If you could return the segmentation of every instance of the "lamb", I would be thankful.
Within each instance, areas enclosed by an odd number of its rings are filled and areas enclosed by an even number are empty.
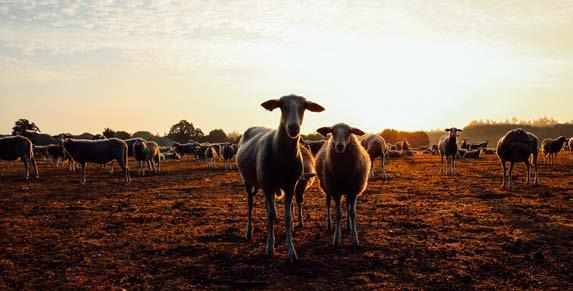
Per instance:
[[[281,108],[281,117],[279,127],[275,130],[259,127],[252,127],[246,130],[240,140],[237,155],[237,165],[243,180],[248,197],[248,218],[246,230],[246,239],[250,240],[252,236],[252,220],[253,198],[258,189],[262,188],[264,194],[267,213],[267,243],[266,252],[268,256],[274,256],[274,225],[276,218],[276,211],[274,201],[276,192],[284,191],[285,197],[285,207],[284,218],[286,229],[286,245],[289,261],[293,262],[298,259],[292,238],[292,223],[291,219],[292,201],[296,185],[303,172],[303,166],[302,155],[299,148],[300,130],[305,110],[313,112],[320,112],[325,109],[318,104],[307,100],[303,96],[290,95],[267,101],[260,105],[270,111]]]
[[[381,168],[384,179],[388,178],[385,171],[386,151],[386,143],[384,139],[380,135],[372,134],[368,134],[363,136],[361,140],[361,144],[366,150],[369,155],[371,163],[371,167],[370,178],[373,179],[374,177],[374,162],[379,156],[381,160]]]
[[[356,203],[357,197],[363,193],[367,186],[371,163],[369,155],[357,140],[356,135],[360,136],[365,135],[363,131],[340,122],[332,127],[324,127],[317,130],[320,134],[325,136],[331,134],[327,142],[319,152],[316,159],[316,169],[321,189],[325,192],[326,198],[326,222],[328,231],[332,231],[332,226],[330,215],[330,200],[334,199],[336,207],[336,227],[334,236],[333,245],[337,249],[340,245],[341,232],[340,228],[342,211],[341,210],[341,196],[346,194],[347,214],[347,226],[349,231],[352,235],[352,245],[356,247],[359,243],[356,225]]]
[[[128,161],[128,147],[126,142],[116,138],[101,140],[78,140],[67,138],[62,142],[65,152],[76,162],[80,164],[81,170],[81,184],[85,186],[86,180],[85,176],[86,170],[86,163],[106,164],[111,162],[116,159],[124,173],[125,185],[131,181],[129,174]]]
[[[133,147],[134,157],[138,164],[138,171],[142,177],[145,175],[145,168],[144,163],[151,167],[151,168],[156,176],[160,171],[160,154],[159,147],[157,143],[153,141],[141,141],[139,140],[134,142]]]
[[[527,172],[527,178],[526,182],[528,186],[530,182],[530,168],[531,164],[530,159],[531,155],[535,173],[535,185],[538,185],[539,181],[538,176],[538,140],[537,136],[520,128],[516,128],[507,132],[498,142],[496,151],[502,165],[503,175],[503,181],[501,187],[503,190],[506,185],[506,163],[510,162],[509,173],[509,180],[507,185],[507,189],[510,190],[512,186],[512,172],[514,164],[522,162],[525,163]]]
[[[549,160],[549,164],[556,164],[557,162],[557,156],[558,152],[562,150],[563,144],[567,143],[567,139],[564,135],[559,137],[555,139],[549,138],[544,139],[542,142],[541,146],[544,157],[544,161],[545,161]]]
[[[309,149],[310,149],[311,153],[315,156],[324,144],[325,142],[325,140],[321,140],[317,141],[304,141],[304,145]]]
[[[462,132],[463,130],[454,127],[445,129],[446,132],[450,133],[441,137],[438,146],[441,159],[443,167],[444,155],[448,164],[447,175],[455,176],[455,163],[456,153],[458,152],[457,139],[458,132]]]
[[[300,149],[303,161],[303,173],[296,185],[295,190],[295,198],[297,206],[298,222],[298,226],[303,229],[304,225],[303,212],[302,207],[304,203],[304,194],[313,184],[316,176],[315,161],[312,151],[304,146],[301,146]]]
[[[232,164],[231,160],[234,156],[235,155],[235,151],[233,147],[230,143],[225,143],[225,144],[222,149],[221,153],[224,161],[225,169],[231,170],[232,168]]]
[[[31,141],[27,138],[23,136],[18,135],[16,136],[8,136],[0,138],[0,160],[13,161],[20,160],[23,164],[25,171],[25,179],[28,180],[30,175],[29,174],[29,169],[30,163],[34,168],[35,174],[35,178],[39,178],[38,170],[34,156],[33,145]]]

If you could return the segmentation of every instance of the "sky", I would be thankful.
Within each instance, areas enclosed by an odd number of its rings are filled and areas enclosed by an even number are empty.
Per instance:
[[[342,121],[372,133],[387,128],[409,130],[462,127],[475,119],[503,120],[514,116],[524,120],[547,116],[563,121],[573,120],[573,1],[458,1],[190,1],[56,1],[0,0],[0,133],[8,133],[17,118],[26,118],[38,124],[42,132],[100,132],[106,127],[131,132],[142,130],[163,134],[177,121],[186,119],[207,132],[216,128],[241,132],[251,126],[278,127],[279,113],[266,111],[260,105],[263,101],[294,93],[325,106],[323,113],[306,113],[301,131],[312,132],[317,128]]]

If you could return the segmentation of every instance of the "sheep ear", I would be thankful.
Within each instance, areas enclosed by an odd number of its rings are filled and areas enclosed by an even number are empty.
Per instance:
[[[262,107],[269,111],[271,111],[279,107],[280,107],[281,104],[280,100],[274,99],[270,100],[269,100],[261,104]]]
[[[358,136],[363,136],[365,133],[361,130],[357,128],[351,128],[351,133]]]
[[[452,130],[450,128],[446,128],[445,131],[450,132]]]
[[[312,112],[321,112],[325,110],[325,108],[318,104],[310,101],[306,101],[305,104],[305,109],[306,109]]]
[[[332,133],[332,127],[323,127],[318,129],[317,128],[317,132],[326,137],[329,133]]]
[[[463,130],[459,129],[455,130],[458,132],[463,132]]]

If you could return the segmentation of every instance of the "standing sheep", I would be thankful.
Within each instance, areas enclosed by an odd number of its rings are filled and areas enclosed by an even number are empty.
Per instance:
[[[207,161],[209,169],[210,168],[215,165],[214,164],[215,161],[214,161],[217,156],[216,148],[219,146],[215,145],[211,145],[209,144],[205,146],[205,148],[204,155]]]
[[[507,186],[508,191],[512,186],[512,172],[514,164],[522,162],[525,163],[527,171],[527,178],[526,182],[529,186],[530,180],[530,157],[532,156],[535,173],[535,185],[539,184],[538,173],[538,138],[534,134],[527,132],[520,128],[518,128],[507,132],[498,142],[496,151],[502,165],[503,176],[502,189],[506,186],[506,163],[510,162],[509,173],[509,180]]]
[[[284,218],[286,229],[286,245],[289,261],[293,262],[298,259],[292,238],[292,223],[291,219],[292,203],[295,187],[303,172],[303,166],[302,155],[299,148],[300,130],[305,110],[313,112],[320,112],[325,109],[318,104],[307,100],[303,97],[295,95],[288,95],[280,98],[266,101],[260,105],[270,111],[278,108],[282,111],[279,127],[275,130],[259,127],[251,127],[243,134],[239,143],[239,149],[237,153],[237,164],[248,195],[248,218],[246,230],[246,239],[250,240],[252,236],[252,220],[253,198],[259,187],[263,189],[267,214],[267,243],[266,252],[268,256],[274,256],[274,225],[276,217],[276,210],[274,201],[276,192],[285,192],[285,205]]]
[[[441,137],[438,146],[442,164],[443,168],[444,157],[445,155],[448,166],[447,173],[447,175],[455,176],[455,162],[456,156],[458,152],[457,139],[458,132],[462,132],[463,130],[452,127],[444,130],[450,134]]]
[[[67,137],[62,143],[65,152],[76,162],[80,164],[81,170],[81,184],[85,186],[86,180],[85,176],[87,163],[103,164],[107,164],[116,159],[124,172],[125,185],[131,181],[129,174],[128,161],[128,148],[127,143],[117,138],[113,138],[102,140],[75,140]]]
[[[409,143],[405,137],[404,140],[400,143],[400,147],[401,155],[404,159],[407,159],[413,157],[413,152]]]
[[[23,136],[19,135],[15,136],[0,137],[0,160],[13,161],[20,160],[23,164],[25,171],[25,179],[28,180],[29,178],[29,165],[31,164],[34,168],[36,178],[40,177],[39,176],[38,171],[34,155],[32,142],[27,138]]]
[[[327,228],[330,232],[332,228],[330,214],[330,200],[334,199],[336,207],[336,226],[333,243],[334,248],[339,247],[341,234],[340,226],[342,213],[341,208],[341,197],[346,194],[347,214],[347,223],[348,229],[352,235],[352,246],[359,246],[358,236],[356,226],[356,198],[364,192],[367,186],[371,162],[368,154],[358,141],[356,135],[361,136],[365,133],[358,128],[353,128],[346,124],[340,123],[330,127],[324,127],[316,130],[324,136],[331,134],[326,143],[319,152],[316,159],[316,168],[321,188],[325,192],[327,213],[326,220]]]
[[[150,165],[153,171],[156,176],[160,171],[160,152],[159,147],[157,143],[153,141],[138,141],[134,141],[133,148],[134,157],[138,164],[137,169],[140,175],[143,176],[145,175],[145,164]]]
[[[232,168],[232,164],[231,160],[234,156],[235,155],[235,151],[233,147],[229,142],[225,143],[222,149],[222,156],[224,161],[225,167],[225,169],[231,170]]]
[[[567,142],[567,138],[565,136],[561,136],[555,139],[551,138],[547,138],[543,140],[541,146],[545,163],[548,159],[549,160],[549,164],[556,164],[557,162],[557,156],[558,152],[562,149],[564,144]]]
[[[373,179],[374,177],[374,162],[379,156],[381,160],[381,169],[384,179],[388,178],[385,171],[386,151],[386,143],[384,139],[380,135],[372,134],[368,134],[363,136],[361,140],[361,144],[366,150],[369,155],[371,163],[371,167],[370,178]]]

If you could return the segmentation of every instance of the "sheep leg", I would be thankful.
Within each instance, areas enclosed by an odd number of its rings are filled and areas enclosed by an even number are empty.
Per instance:
[[[534,185],[538,185],[539,184],[538,173],[538,163],[537,156],[534,156],[533,160],[535,175],[535,180]]]
[[[161,161],[160,156],[157,156],[157,161],[156,159],[157,167],[157,173],[155,174],[159,174],[160,172],[160,167]]]
[[[86,171],[86,163],[84,162],[85,163],[81,163],[80,168],[81,166],[81,184],[84,185],[86,184],[86,177],[85,179]]]
[[[504,189],[506,186],[506,176],[507,166],[505,161],[503,160],[501,161],[503,177],[501,188]]]
[[[126,186],[131,180],[129,174],[128,163],[127,165],[127,160],[125,161],[118,159],[118,163],[120,167],[123,171],[124,175],[124,179]]]
[[[331,212],[331,199],[328,193],[325,193],[326,201],[326,219],[327,231],[328,233],[332,233],[332,229]]]
[[[37,165],[34,157],[31,157],[31,163],[34,169],[35,174],[35,178],[39,178],[39,175]]]
[[[250,185],[245,186],[248,198],[247,202],[248,212],[248,218],[245,235],[246,240],[249,241],[252,239],[253,233],[252,221],[253,201],[253,197],[259,189]]]
[[[346,198],[346,229],[348,233],[352,233],[352,220],[350,215],[351,209],[351,200],[348,195]]]
[[[292,237],[293,228],[292,217],[292,208],[293,196],[296,183],[286,189],[285,190],[285,207],[284,216],[286,231],[286,245],[288,256],[289,261],[292,263],[296,262],[298,259],[294,245]],[[274,202],[273,205],[274,208]]]
[[[509,178],[508,176],[509,183],[507,184],[509,184],[508,188],[511,189],[512,187],[512,170],[513,172],[514,163],[512,162],[510,162],[509,171],[508,170]]]
[[[384,179],[387,179],[387,175],[385,171],[385,159],[384,155],[382,155],[381,160],[381,166],[382,174]]]
[[[452,166],[452,176],[455,176],[455,160],[456,160],[455,156],[452,156],[452,162],[451,160]]]
[[[357,196],[355,195],[350,195],[350,196],[346,198],[350,200],[350,206],[349,208],[350,212],[349,214],[351,219],[352,225],[351,223],[352,245],[354,247],[358,247],[360,243],[359,242],[356,225],[356,212]]]
[[[298,225],[301,229],[304,228],[304,220],[302,212],[303,212],[302,207],[304,203],[304,192],[300,193],[296,193],[295,197],[297,206]]]
[[[275,242],[274,231],[274,225],[276,217],[276,210],[274,205],[275,191],[269,190],[264,190],[265,200],[267,215],[267,242],[266,253],[268,257],[273,257],[275,252],[274,246]],[[288,223],[286,226],[288,227]]]
[[[527,176],[526,179],[526,184],[529,185],[530,183],[530,163],[528,159],[526,161],[525,159],[526,171]]]
[[[112,160],[109,164],[110,168],[110,174],[113,174],[113,162]]]
[[[333,247],[337,249],[340,245],[341,237],[341,221],[342,217],[341,202],[341,198],[338,194],[335,198],[334,196],[336,212],[336,223],[334,236],[333,243]]]
[[[374,180],[374,159],[371,159],[371,164],[370,175],[370,179],[373,180]]]
[[[22,162],[24,166],[25,172],[25,179],[28,180],[29,178],[29,159],[31,159],[27,156],[26,155]]]

